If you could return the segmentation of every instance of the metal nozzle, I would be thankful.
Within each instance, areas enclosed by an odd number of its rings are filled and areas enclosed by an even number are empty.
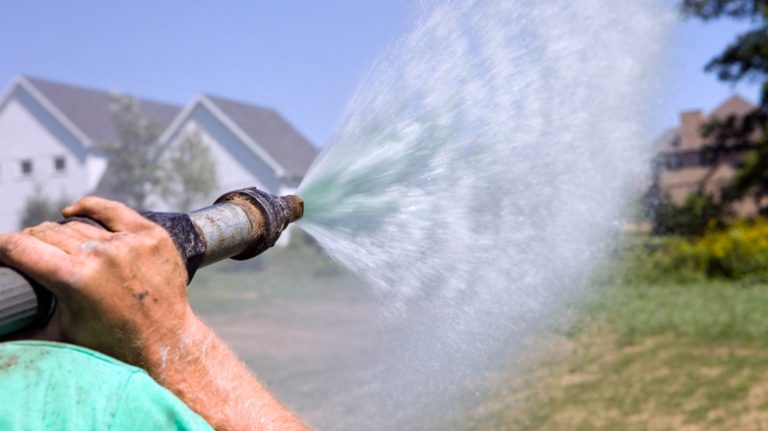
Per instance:
[[[300,197],[293,195],[279,197],[252,187],[228,192],[217,199],[213,205],[188,214],[168,213],[144,213],[144,216],[166,228],[174,239],[186,263],[190,280],[198,267],[206,266],[224,259],[246,260],[255,257],[274,245],[288,225],[303,216],[303,201]]]
[[[304,202],[302,198],[296,195],[286,195],[281,197],[288,205],[290,210],[289,223],[295,222],[303,217],[304,209]]]
[[[235,204],[243,210],[250,221],[250,230],[246,229],[241,222],[238,226],[229,222],[228,227],[229,232],[244,239],[245,248],[241,253],[234,255],[231,259],[240,260],[245,260],[256,256],[274,245],[280,235],[288,226],[292,222],[299,219],[303,214],[303,201],[300,197],[293,195],[279,197],[260,190],[254,187],[250,187],[226,193],[217,199],[213,207],[227,203]]]

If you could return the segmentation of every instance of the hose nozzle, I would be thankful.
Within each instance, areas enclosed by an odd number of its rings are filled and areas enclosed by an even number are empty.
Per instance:
[[[249,187],[226,193],[216,200],[214,207],[227,203],[237,205],[247,216],[250,222],[250,229],[244,229],[243,223],[235,223],[233,218],[223,220],[228,232],[241,238],[241,244],[248,244],[241,253],[234,255],[231,259],[240,260],[245,260],[256,256],[274,245],[280,235],[290,224],[303,216],[304,204],[303,199],[295,195],[276,196],[253,187]]]
[[[304,211],[304,202],[302,198],[296,195],[284,195],[279,198],[283,200],[288,204],[290,213],[288,222],[292,223],[302,218]]]

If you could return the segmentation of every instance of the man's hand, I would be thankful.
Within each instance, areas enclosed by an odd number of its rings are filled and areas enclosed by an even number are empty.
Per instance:
[[[21,271],[52,292],[57,301],[56,311],[40,337],[59,340],[88,347],[143,368],[160,383],[171,390],[217,429],[305,429],[303,425],[268,393],[218,337],[196,317],[189,306],[186,294],[187,273],[177,249],[165,230],[122,204],[95,197],[87,197],[62,211],[65,217],[84,216],[100,222],[107,231],[78,221],[63,225],[47,222],[19,233],[0,234],[0,262]]]
[[[194,317],[186,298],[186,271],[173,243],[164,229],[119,203],[93,197],[88,197],[63,210],[64,217],[87,216],[103,224],[108,230],[78,222],[62,225],[50,222],[16,233],[0,236],[0,260],[28,275],[55,295],[58,305],[44,336],[92,348],[129,363],[149,369],[161,364],[163,350],[178,342],[177,338],[194,325]]]

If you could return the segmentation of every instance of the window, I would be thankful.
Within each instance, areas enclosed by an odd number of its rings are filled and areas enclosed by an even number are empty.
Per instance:
[[[711,166],[716,164],[717,160],[717,154],[714,150],[710,149],[706,149],[701,151],[700,156],[701,165],[707,166]]]
[[[26,176],[30,176],[32,174],[33,170],[33,165],[32,160],[26,159],[21,161],[21,171],[22,175]]]
[[[65,171],[66,169],[66,159],[63,157],[55,157],[54,162],[54,166],[55,172],[60,173]]]
[[[681,168],[682,166],[682,158],[680,155],[676,154],[671,154],[667,157],[666,164],[668,170],[676,170]]]
[[[686,167],[695,166],[699,164],[700,164],[701,158],[699,154],[695,153],[687,153],[682,156],[681,167]]]

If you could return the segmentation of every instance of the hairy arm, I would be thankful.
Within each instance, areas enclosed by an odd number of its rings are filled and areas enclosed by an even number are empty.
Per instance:
[[[246,367],[213,332],[196,318],[181,335],[176,342],[160,347],[160,353],[154,358],[155,363],[148,367],[152,376],[162,385],[171,389],[194,410],[203,416],[216,430],[303,430],[307,429],[298,419],[281,405],[250,372]]]
[[[102,223],[109,230],[103,230],[77,221],[64,225],[45,223],[18,233],[0,234],[0,262],[20,270],[51,291],[57,299],[58,306],[51,320],[37,337],[63,341],[88,347],[145,369],[159,383],[169,389],[218,430],[305,430],[303,423],[278,402],[250,372],[227,346],[191,311],[186,294],[187,275],[180,256],[166,231],[120,203],[89,196],[65,209],[64,216],[87,216]]]

